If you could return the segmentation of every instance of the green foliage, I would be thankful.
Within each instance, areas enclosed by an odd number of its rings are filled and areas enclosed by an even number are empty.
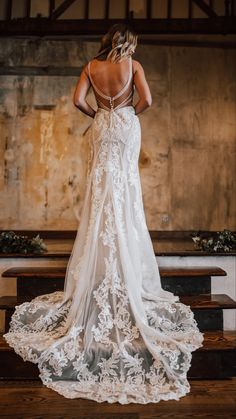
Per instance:
[[[192,239],[194,242],[194,248],[210,252],[230,252],[236,250],[236,233],[226,229],[222,231],[218,231],[214,233],[207,237],[205,233],[201,233],[197,232],[192,235]]]
[[[8,232],[2,232],[0,235],[0,253],[15,254],[23,254],[42,253],[47,251],[47,247],[43,241],[38,235],[30,239],[29,237],[15,234],[12,230]]]

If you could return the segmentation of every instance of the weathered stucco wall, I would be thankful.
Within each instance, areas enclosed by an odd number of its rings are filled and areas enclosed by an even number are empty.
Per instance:
[[[142,152],[140,158],[140,170],[147,221],[149,229],[166,230],[180,230],[199,229],[214,230],[226,228],[235,229],[236,195],[234,179],[236,162],[235,140],[236,136],[236,51],[231,49],[143,45],[139,45],[135,58],[143,64],[153,97],[153,106],[140,116],[142,131]],[[0,98],[0,123],[1,129],[0,162],[0,229],[76,229],[83,200],[86,170],[87,146],[84,134],[92,121],[76,109],[72,103],[73,93],[82,65],[93,56],[98,47],[97,43],[74,40],[1,39],[0,43],[1,81]],[[55,75],[41,75],[44,66],[56,66]],[[89,101],[95,103],[91,93]],[[17,74],[9,75],[12,70]]]

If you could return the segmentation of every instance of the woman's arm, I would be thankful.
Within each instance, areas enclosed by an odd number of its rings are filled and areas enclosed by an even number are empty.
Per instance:
[[[90,81],[88,76],[86,72],[86,66],[82,71],[79,79],[76,86],[74,94],[73,101],[74,105],[84,113],[89,116],[93,118],[95,117],[96,111],[90,106],[86,100],[86,98],[88,91],[90,87]]]
[[[150,90],[146,80],[145,74],[143,68],[139,62],[134,60],[133,59],[134,67],[134,83],[139,97],[138,101],[134,107],[136,115],[142,112],[147,108],[151,106],[152,102],[152,98]]]

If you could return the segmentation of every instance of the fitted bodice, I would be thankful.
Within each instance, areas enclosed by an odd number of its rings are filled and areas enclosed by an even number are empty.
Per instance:
[[[88,73],[91,84],[92,85],[97,102],[98,107],[100,107],[106,110],[111,111],[118,109],[127,105],[132,100],[134,89],[133,83],[131,84],[133,76],[132,65],[132,60],[129,56],[129,68],[128,77],[126,82],[122,89],[113,96],[109,96],[102,92],[95,83],[91,75],[90,66],[91,62],[88,63]]]

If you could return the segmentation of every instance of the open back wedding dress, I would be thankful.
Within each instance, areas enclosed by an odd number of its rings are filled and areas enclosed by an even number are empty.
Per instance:
[[[100,402],[139,403],[143,404],[173,399],[177,400],[191,390],[186,374],[191,365],[192,352],[203,345],[203,335],[199,330],[190,307],[181,303],[178,296],[162,289],[158,267],[146,222],[142,199],[138,162],[141,138],[140,124],[133,107],[126,105],[133,94],[132,61],[129,57],[129,77],[123,89],[114,97],[108,97],[95,85],[88,67],[91,84],[99,106],[92,124],[87,133],[91,149],[91,156],[87,180],[87,187],[81,220],[67,268],[64,291],[59,291],[37,297],[30,301],[17,306],[11,320],[10,329],[4,336],[7,341],[23,359],[38,364],[41,380],[47,386],[68,398],[86,398]]]

